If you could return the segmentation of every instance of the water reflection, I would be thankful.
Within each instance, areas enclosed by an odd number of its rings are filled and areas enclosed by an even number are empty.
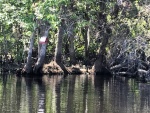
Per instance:
[[[50,76],[45,76],[41,78],[18,78],[14,76],[0,76],[0,113],[150,113],[150,84],[139,83],[132,79],[125,78],[119,77],[106,78],[102,77],[98,77],[91,75],[71,75],[64,77],[60,75]]]

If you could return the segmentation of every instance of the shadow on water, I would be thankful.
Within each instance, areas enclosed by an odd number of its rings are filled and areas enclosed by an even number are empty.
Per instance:
[[[132,79],[120,77],[109,77],[89,75],[71,75],[64,77],[60,75],[50,76],[44,76],[40,78],[17,77],[13,76],[6,75],[4,76],[0,76],[0,113],[150,113],[150,84],[139,83]]]

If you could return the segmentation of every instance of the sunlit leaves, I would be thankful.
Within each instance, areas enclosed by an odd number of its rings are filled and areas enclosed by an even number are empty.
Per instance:
[[[58,3],[59,7],[61,5],[67,6],[68,2],[68,0],[59,0]]]
[[[15,10],[16,8],[16,7],[10,4],[2,4],[2,11],[5,12],[11,12]]]
[[[116,0],[74,0],[74,1],[73,5],[71,0],[34,0],[34,2],[30,0],[0,0],[0,22],[2,26],[5,26],[5,31],[8,37],[9,37],[10,33],[12,29],[12,25],[14,30],[16,26],[23,28],[23,38],[26,34],[29,37],[35,24],[34,18],[39,19],[47,20],[51,25],[51,29],[50,34],[53,34],[53,38],[56,38],[55,34],[57,33],[57,29],[62,18],[65,19],[67,27],[67,32],[69,31],[69,27],[73,25],[74,23],[75,27],[74,30],[76,34],[74,35],[80,34],[82,34],[80,30],[85,27],[89,27],[91,31],[89,34],[93,36],[93,40],[95,40],[95,32],[99,31],[98,26],[98,22],[101,18],[97,15],[100,13],[105,14],[107,23],[106,24],[103,20],[101,23],[100,27],[104,25],[105,23],[109,28],[109,24],[112,28],[113,32],[112,34],[114,37],[119,35],[122,38],[124,33],[125,35],[126,29],[129,29],[129,35],[131,35],[131,37],[135,37],[140,34],[145,35],[149,35],[150,37],[150,21],[149,16],[150,12],[149,10],[149,6],[145,4],[142,0],[132,0],[129,7],[125,6],[128,5],[124,2],[119,11],[119,15],[116,19],[111,17],[111,12],[113,8],[116,3]],[[77,46],[79,42],[80,41],[84,43],[84,40],[79,40],[79,38],[77,38],[75,42]],[[83,52],[84,48],[82,43],[82,47],[77,48],[78,51]],[[93,44],[89,46],[95,49],[91,49],[91,51],[95,50],[96,52],[96,45]],[[106,4],[105,5],[104,9],[102,9],[102,4]],[[125,25],[128,27],[121,27],[121,25]],[[24,38],[20,39],[20,41],[24,41]],[[53,39],[49,40],[52,44],[53,40]],[[82,35],[78,36],[83,39]],[[140,5],[139,2],[143,4],[145,5]]]

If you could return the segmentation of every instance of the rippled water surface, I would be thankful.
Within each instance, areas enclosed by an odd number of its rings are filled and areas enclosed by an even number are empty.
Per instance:
[[[150,113],[150,84],[143,83],[139,83],[131,79],[120,77],[114,77],[108,78],[98,77],[91,75],[70,75],[64,78],[64,77],[60,75],[50,76],[45,76],[41,78],[18,78],[14,76],[8,76],[0,76],[0,113]]]

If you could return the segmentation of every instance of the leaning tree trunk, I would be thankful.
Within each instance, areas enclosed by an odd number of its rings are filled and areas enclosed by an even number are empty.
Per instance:
[[[35,74],[36,74],[41,71],[41,70],[43,66],[46,52],[46,48],[47,44],[48,36],[50,28],[50,27],[49,23],[45,22],[44,21],[44,25],[39,26],[42,28],[40,28],[41,36],[40,34],[41,37],[39,43],[38,59],[34,67],[34,70],[33,70]],[[42,41],[44,42],[41,42],[41,38],[45,39],[43,40]]]
[[[59,29],[57,41],[55,52],[55,61],[60,67],[64,72],[64,74],[68,74],[68,70],[66,68],[62,63],[62,59],[61,61],[62,57],[61,59],[62,55],[62,44],[63,36],[65,32],[64,28],[65,30],[65,20],[61,20],[61,26],[60,24]]]
[[[36,35],[36,29],[34,29],[34,30],[31,37],[30,41],[30,45],[28,53],[27,62],[25,66],[24,67],[23,71],[27,73],[28,74],[32,72],[32,51],[34,43],[35,33]]]

